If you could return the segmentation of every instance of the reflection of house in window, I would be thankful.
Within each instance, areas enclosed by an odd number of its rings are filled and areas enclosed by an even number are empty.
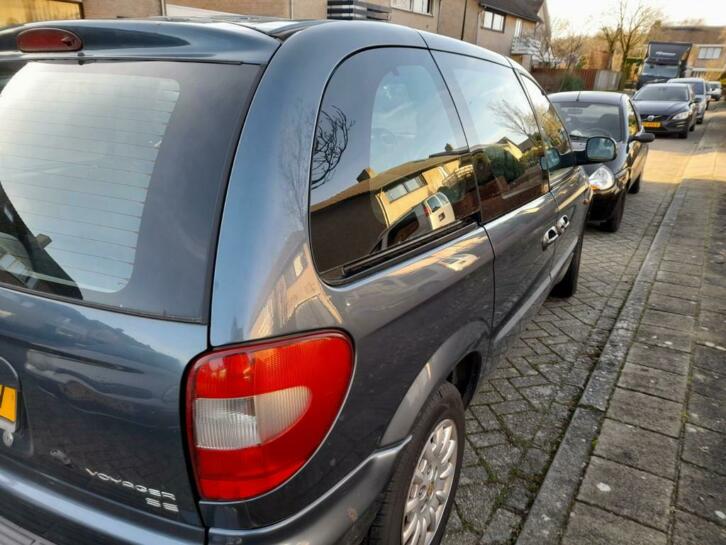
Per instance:
[[[384,191],[390,203],[406,195],[426,186],[426,184],[420,177],[416,177],[388,186]]]

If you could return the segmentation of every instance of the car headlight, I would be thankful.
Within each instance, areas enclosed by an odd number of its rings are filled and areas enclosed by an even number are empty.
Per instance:
[[[681,112],[674,115],[672,119],[676,121],[688,119],[690,112],[691,111],[687,110],[682,112]]]
[[[614,175],[608,167],[602,165],[589,176],[589,181],[590,185],[594,190],[598,190],[600,191],[609,189],[614,185],[615,181]]]

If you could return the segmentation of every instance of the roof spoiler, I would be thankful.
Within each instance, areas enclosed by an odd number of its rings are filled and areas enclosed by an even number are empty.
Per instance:
[[[203,23],[129,19],[125,20],[83,20],[42,22],[13,27],[0,31],[0,59],[9,56],[98,59],[109,58],[192,60],[198,61],[261,64],[266,63],[280,44],[279,40],[240,25],[225,23]],[[46,47],[27,47],[31,40],[23,36],[43,39],[30,45]]]

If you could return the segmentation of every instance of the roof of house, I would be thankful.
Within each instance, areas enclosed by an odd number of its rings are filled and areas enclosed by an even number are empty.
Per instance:
[[[542,21],[538,14],[545,0],[479,0],[481,7],[489,8],[535,22]]]

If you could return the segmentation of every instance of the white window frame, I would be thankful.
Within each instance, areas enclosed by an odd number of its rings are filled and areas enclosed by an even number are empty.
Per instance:
[[[720,58],[722,53],[722,47],[718,46],[700,46],[699,50],[698,59],[703,60],[715,60]]]
[[[492,10],[486,9],[483,11],[481,27],[490,30],[503,33],[506,25],[506,15],[502,13]]]
[[[433,15],[433,4],[434,0],[391,0],[391,8],[427,15]]]

